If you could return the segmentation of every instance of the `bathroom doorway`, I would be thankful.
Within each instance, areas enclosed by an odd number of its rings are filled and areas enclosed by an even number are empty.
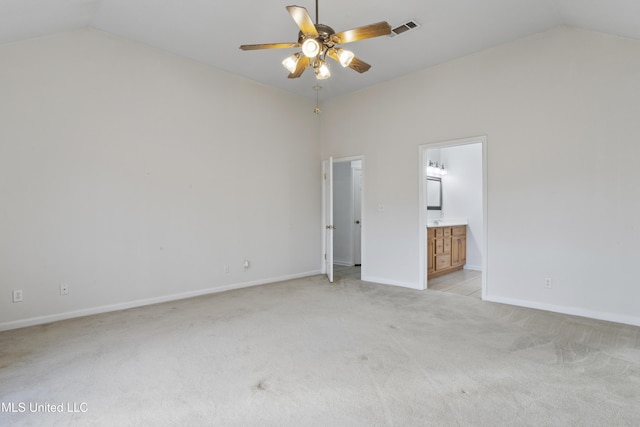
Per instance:
[[[421,244],[420,257],[420,279],[424,289],[444,290],[464,295],[486,297],[486,261],[486,219],[487,210],[486,201],[486,136],[477,137],[422,145],[419,150],[420,166],[420,240]]]

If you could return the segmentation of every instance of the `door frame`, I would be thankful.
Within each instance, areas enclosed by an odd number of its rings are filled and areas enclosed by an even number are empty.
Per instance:
[[[482,299],[485,300],[487,295],[488,265],[488,196],[488,144],[486,135],[481,135],[473,137],[435,142],[419,145],[419,202],[419,284],[423,290],[428,288],[427,265],[427,252],[426,248],[427,234],[426,181],[427,176],[425,167],[426,153],[428,149],[451,147],[478,143],[482,144],[482,196],[483,228],[482,263],[482,289],[481,291]]]
[[[365,197],[365,173],[366,175],[365,159],[365,155],[358,155],[354,156],[337,158],[332,158],[332,164],[360,160],[361,162],[361,171],[362,175],[361,182],[362,187],[360,204],[361,204],[361,257],[361,279],[365,277],[366,265],[366,238]],[[324,254],[327,253],[326,236],[327,231],[325,227],[326,223],[327,196],[324,186],[324,176],[323,176],[322,205],[322,250],[321,254],[322,260],[321,274],[326,274],[326,263],[324,258]],[[328,159],[329,158],[322,160],[323,166]],[[323,175],[324,175],[324,166],[323,167]]]
[[[333,222],[333,158],[329,157],[328,159],[322,161],[322,228],[322,256],[323,254],[321,272],[326,274],[328,282],[333,284],[333,231],[334,227]]]

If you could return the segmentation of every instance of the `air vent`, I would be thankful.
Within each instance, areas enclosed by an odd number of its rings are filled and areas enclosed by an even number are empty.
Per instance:
[[[390,33],[389,37],[395,37],[420,27],[420,26],[415,20],[411,20],[407,22],[396,27],[391,30],[391,35]]]

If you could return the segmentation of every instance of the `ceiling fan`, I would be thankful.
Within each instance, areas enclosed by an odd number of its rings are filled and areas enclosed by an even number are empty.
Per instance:
[[[316,24],[312,20],[306,8],[294,5],[285,7],[300,29],[297,42],[241,45],[240,50],[252,50],[286,48],[301,48],[301,52],[296,53],[286,58],[281,64],[290,72],[288,78],[299,78],[308,65],[313,68],[317,79],[325,79],[331,76],[326,58],[328,57],[337,61],[344,67],[348,67],[360,73],[368,71],[371,66],[358,58],[352,52],[339,47],[338,45],[390,34],[392,29],[389,24],[384,21],[360,27],[337,33],[329,26],[318,23],[318,0],[316,0]]]

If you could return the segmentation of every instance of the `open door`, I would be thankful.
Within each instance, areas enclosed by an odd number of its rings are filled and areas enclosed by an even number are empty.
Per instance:
[[[323,161],[323,180],[324,221],[324,230],[325,252],[324,254],[326,274],[330,283],[333,283],[333,231],[335,227],[333,224],[333,158],[331,157],[327,160]]]
[[[362,183],[362,168],[352,168],[353,196],[354,205],[353,209],[354,215],[354,262],[355,266],[361,266],[361,237],[362,221],[361,217]]]

